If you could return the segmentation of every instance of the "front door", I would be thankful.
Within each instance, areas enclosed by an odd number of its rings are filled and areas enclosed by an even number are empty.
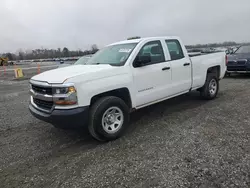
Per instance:
[[[171,64],[168,62],[166,62],[161,42],[160,39],[156,41],[152,41],[147,43],[142,47],[137,56],[141,56],[145,54],[150,55],[151,59],[150,63],[144,66],[140,67],[134,67],[133,72],[135,87],[136,105],[138,108],[148,104],[164,98],[169,95],[169,88],[171,85]]]

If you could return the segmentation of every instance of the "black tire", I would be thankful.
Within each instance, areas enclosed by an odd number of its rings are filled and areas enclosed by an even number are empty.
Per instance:
[[[117,97],[111,96],[107,96],[109,97],[105,97],[101,98],[93,104],[90,110],[90,115],[88,128],[91,135],[96,139],[100,141],[109,141],[114,140],[120,137],[124,134],[126,129],[129,122],[129,109],[128,107],[123,100]],[[102,120],[104,114],[108,109],[113,108],[119,109],[123,116],[123,123],[120,124],[120,128],[118,129],[117,127],[117,131],[113,133],[109,133],[103,129]]]
[[[206,81],[204,85],[201,89],[200,93],[202,98],[206,99],[207,100],[211,100],[215,98],[216,98],[217,94],[219,90],[219,83],[218,79],[215,75],[215,74],[208,73],[207,76]],[[215,83],[216,88],[215,92],[212,92],[210,86],[210,84],[212,84]]]

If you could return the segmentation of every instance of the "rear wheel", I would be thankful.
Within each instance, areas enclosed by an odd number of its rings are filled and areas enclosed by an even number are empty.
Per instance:
[[[90,112],[90,116],[89,120],[90,120],[88,128],[91,135],[96,139],[100,141],[107,141],[114,140],[122,136],[124,133],[129,121],[129,109],[128,107],[123,100],[117,97],[111,96],[107,96],[109,97],[104,97],[95,102],[91,108]]]
[[[217,77],[213,74],[208,74],[206,80],[205,85],[202,87],[200,92],[202,97],[205,99],[210,100],[216,98],[219,88],[219,82]]]

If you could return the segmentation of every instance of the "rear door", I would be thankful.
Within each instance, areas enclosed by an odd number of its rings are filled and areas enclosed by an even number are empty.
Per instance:
[[[165,40],[165,43],[169,53],[170,61],[169,61],[171,65],[172,75],[171,79],[172,83],[171,94],[173,95],[187,91],[191,88],[192,80],[192,67],[191,62],[188,56],[189,55],[185,56],[180,43],[177,39],[168,39],[170,40]]]
[[[137,55],[138,56],[145,54],[150,54],[151,58],[151,62],[145,66],[139,67],[135,67],[134,64],[132,69],[133,73],[135,87],[136,105],[139,108],[143,106],[148,104],[153,103],[169,95],[170,91],[169,87],[171,87],[171,67],[170,63],[165,61],[165,55],[162,46],[163,43],[159,40],[154,40],[156,41],[151,41],[144,44]]]

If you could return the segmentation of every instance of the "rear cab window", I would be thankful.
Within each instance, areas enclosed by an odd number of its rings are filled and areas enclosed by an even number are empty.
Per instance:
[[[172,40],[165,40],[170,56],[171,60],[176,60],[181,59],[185,57],[181,46],[179,41],[175,39],[170,39]]]

